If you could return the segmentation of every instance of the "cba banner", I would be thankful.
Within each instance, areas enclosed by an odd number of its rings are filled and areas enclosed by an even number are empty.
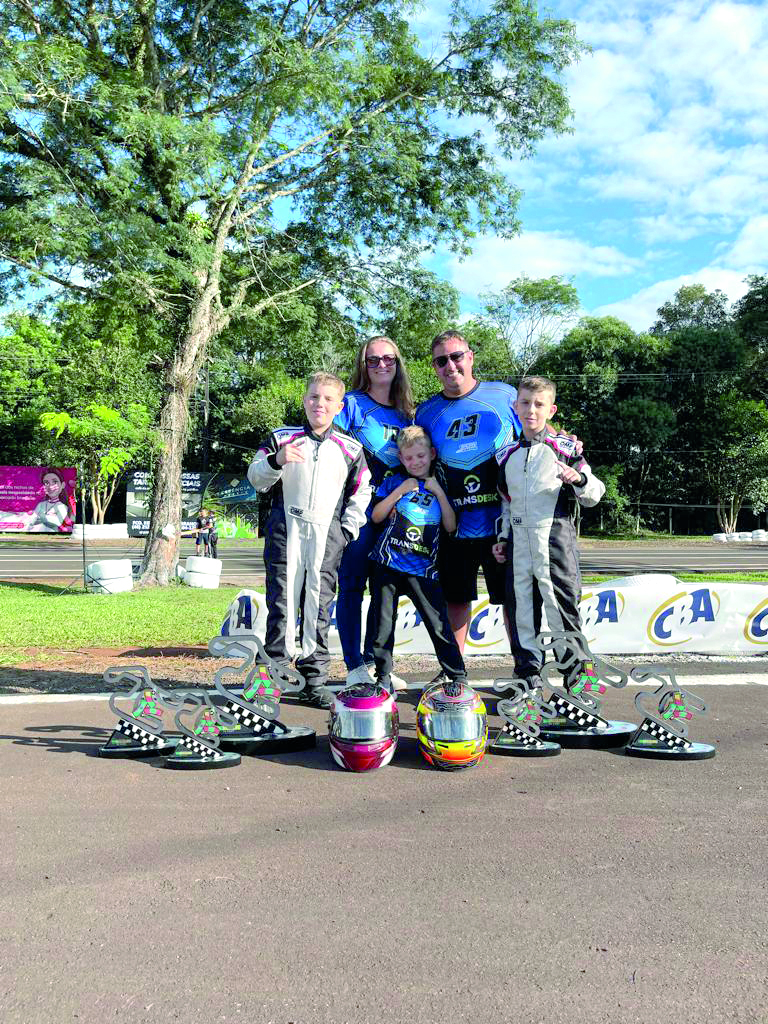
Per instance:
[[[0,471],[0,532],[71,534],[75,518],[76,468],[1,466]]]
[[[646,654],[675,651],[709,654],[762,654],[768,652],[768,587],[749,584],[719,584],[708,585],[682,583],[669,576],[657,577],[650,573],[633,585],[605,584],[583,588],[580,606],[583,630],[594,654]],[[490,604],[486,598],[474,602],[464,655],[499,655],[510,654],[501,607]],[[255,591],[242,591],[230,606],[222,631],[223,636],[254,631],[262,635],[266,619],[266,605],[263,595]],[[431,642],[417,611],[407,598],[400,598],[395,645],[396,654],[433,654]],[[335,625],[335,602],[331,609],[330,651],[336,655],[342,651]],[[366,599],[362,611],[364,621],[368,603]]]

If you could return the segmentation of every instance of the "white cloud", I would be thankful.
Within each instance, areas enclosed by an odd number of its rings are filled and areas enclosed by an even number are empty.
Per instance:
[[[753,211],[768,210],[768,189],[765,182],[768,91],[768,61],[764,60],[768,37],[768,6],[754,3],[680,1],[670,4],[587,4],[578,25],[581,36],[596,48],[565,75],[575,115],[575,132],[568,138],[548,139],[540,148],[546,169],[564,160],[580,167],[577,187],[601,201],[623,201],[654,206],[641,217],[668,215],[668,223],[675,225],[671,239],[713,229],[709,217],[721,227],[723,215],[741,218],[748,203]],[[535,174],[528,174],[526,185],[535,188]]]
[[[459,291],[470,298],[484,291],[500,289],[522,273],[534,278],[556,275],[581,275],[593,277],[612,277],[633,272],[638,268],[640,262],[612,246],[591,245],[581,240],[542,231],[531,231],[512,239],[485,236],[476,242],[471,256],[462,261],[453,256],[448,259],[444,272]]]
[[[733,243],[727,246],[718,258],[718,262],[727,267],[738,268],[742,274],[749,273],[764,273],[768,267],[768,248],[765,243],[768,236],[768,215],[757,215],[748,220]]]
[[[614,316],[627,322],[636,331],[648,330],[655,321],[657,309],[665,302],[670,301],[681,286],[701,282],[710,292],[718,288],[727,294],[732,303],[745,293],[747,286],[744,282],[744,272],[710,265],[692,273],[686,274],[660,281],[640,290],[624,299],[597,307],[591,313],[595,316]]]

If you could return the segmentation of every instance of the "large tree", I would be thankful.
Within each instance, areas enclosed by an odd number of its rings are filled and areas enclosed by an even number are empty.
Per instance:
[[[538,279],[523,274],[510,282],[498,292],[488,292],[482,296],[485,308],[481,319],[496,330],[505,343],[509,362],[509,373],[516,377],[524,376],[542,355],[546,348],[559,341],[566,329],[576,321],[580,304],[576,288],[570,281],[559,275]]]
[[[143,566],[144,581],[168,582],[178,549],[161,532],[179,521],[181,462],[187,439],[189,399],[211,340],[236,319],[255,318],[316,283],[349,302],[376,291],[371,275],[414,256],[414,248],[447,238],[460,249],[474,229],[516,230],[517,191],[493,163],[493,149],[502,156],[528,149],[547,132],[565,128],[569,111],[559,74],[580,52],[571,23],[542,16],[529,0],[496,0],[477,15],[456,0],[444,40],[420,47],[406,21],[408,8],[391,0],[129,0],[15,0],[0,9],[1,60],[0,69],[0,251],[6,287],[44,279],[106,302],[118,294],[164,319],[175,332],[175,345],[163,359],[164,393],[159,428],[165,444],[156,461],[152,519]]]
[[[659,335],[687,328],[706,328],[715,329],[724,327],[729,323],[728,296],[718,288],[709,293],[703,284],[695,283],[680,287],[673,298],[657,309],[657,318],[649,333]]]

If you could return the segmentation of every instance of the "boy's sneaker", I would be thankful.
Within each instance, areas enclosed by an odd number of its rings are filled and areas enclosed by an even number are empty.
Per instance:
[[[407,681],[393,673],[390,674],[390,679],[393,691],[405,691],[408,689],[408,685]]]
[[[442,670],[426,685],[430,686],[438,684],[444,684],[450,680],[450,677]]]
[[[311,686],[307,685],[297,696],[298,701],[303,704],[313,707],[325,709],[329,709],[332,704],[332,699],[330,691],[324,686]]]
[[[373,683],[375,680],[367,665],[363,664],[350,671],[346,677],[346,685],[351,686],[366,683]]]
[[[522,680],[526,685],[529,693],[536,699],[543,702],[543,681],[539,675],[536,675],[525,678]]]

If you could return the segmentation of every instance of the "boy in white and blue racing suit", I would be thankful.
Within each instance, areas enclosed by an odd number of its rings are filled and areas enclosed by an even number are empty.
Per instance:
[[[340,410],[344,392],[343,382],[331,374],[319,372],[309,378],[304,399],[306,424],[278,428],[258,450],[248,472],[248,479],[259,492],[272,491],[273,498],[265,532],[266,598],[268,609],[265,643],[266,654],[287,667],[296,655],[296,618],[301,611],[301,647],[295,666],[305,680],[308,700],[326,706],[328,696],[321,690],[327,681],[330,659],[327,640],[330,621],[329,610],[335,589],[338,567],[345,545],[356,537],[364,522],[370,494],[370,477],[361,444],[333,424],[333,418]]]
[[[442,670],[450,680],[466,680],[466,668],[448,619],[445,601],[437,577],[437,557],[441,526],[450,533],[456,527],[456,517],[441,485],[430,473],[435,451],[426,432],[419,426],[409,426],[399,432],[397,443],[404,472],[387,477],[376,492],[378,500],[372,511],[372,521],[387,524],[371,555],[375,567],[371,577],[371,599],[376,630],[373,647],[377,678],[381,684],[391,689],[392,651],[397,618],[398,599],[402,595],[408,595],[422,619],[432,641]]]
[[[575,501],[586,507],[595,506],[605,492],[604,484],[594,475],[570,436],[552,433],[547,424],[556,411],[554,383],[545,377],[526,377],[520,382],[515,408],[522,424],[522,438],[498,452],[500,494],[502,498],[502,518],[494,554],[500,564],[506,563],[506,609],[516,676],[527,681],[530,688],[539,687],[543,655],[535,640],[540,631],[542,607],[550,631],[580,633],[579,603],[581,595],[581,578],[575,528],[572,514]],[[590,653],[574,638],[575,650],[555,647],[558,659],[575,654],[575,666],[565,682],[568,686],[578,676]]]

